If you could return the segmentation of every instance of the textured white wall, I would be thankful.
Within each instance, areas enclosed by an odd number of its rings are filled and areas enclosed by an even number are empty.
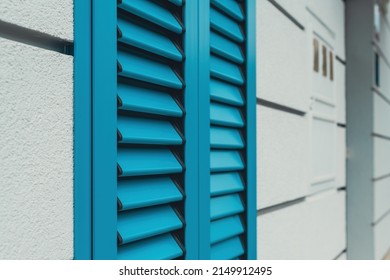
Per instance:
[[[258,106],[257,121],[257,189],[257,207],[260,209],[305,196],[307,192],[307,187],[309,179],[309,172],[308,168],[309,162],[309,122],[308,118],[294,115],[262,106]]]
[[[339,255],[345,248],[346,244],[345,233],[345,218],[342,214],[345,210],[345,191],[339,192],[332,190],[316,196],[309,197],[304,201],[294,205],[273,211],[258,217],[258,259],[332,259]]]
[[[345,124],[345,65],[335,59],[336,55],[343,59],[345,55],[344,42],[344,4],[341,0],[321,1],[299,0],[295,1],[275,0],[304,27],[303,31],[296,24],[267,0],[257,1],[257,98],[290,108],[267,107],[266,102],[261,102],[257,107],[257,146],[258,224],[258,259],[333,259],[346,257],[342,253],[346,248],[346,217],[345,192],[336,189],[345,186],[345,164],[346,158],[345,127],[337,127],[337,123]],[[316,35],[334,55],[334,81],[330,81],[329,74],[324,78],[321,73],[313,73],[313,39]],[[301,111],[301,114],[294,113],[294,109]],[[323,65],[320,60],[320,72]]]
[[[38,31],[60,38],[73,41],[73,0],[50,1],[46,0],[0,0],[0,20],[3,21],[21,26],[29,29]]]
[[[0,38],[0,128],[0,157],[1,161],[0,176],[1,180],[0,211],[0,259],[73,259],[73,64],[73,57],[33,47]]]
[[[73,259],[73,57],[5,39],[0,37],[0,159],[1,163],[0,174],[0,222],[0,259]],[[73,41],[73,0],[56,1],[36,0],[1,0],[0,5],[0,21],[17,25],[27,28],[26,33],[15,34],[23,40],[23,36],[27,36],[30,31],[38,31],[62,39]]]
[[[305,33],[292,24],[290,20],[279,11],[267,0],[257,2],[257,34],[258,39],[257,48],[257,65],[258,69],[257,74],[258,87],[257,96],[263,99],[306,112],[309,108],[310,102],[309,98],[308,83],[306,77],[306,72],[301,69],[306,69],[308,60]]]

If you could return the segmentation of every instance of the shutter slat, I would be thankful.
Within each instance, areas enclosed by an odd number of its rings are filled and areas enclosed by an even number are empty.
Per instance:
[[[239,173],[235,172],[230,172],[228,173],[221,173],[211,174],[211,178],[210,187],[211,196],[213,196],[237,192],[244,190],[244,184],[241,178]]]
[[[213,79],[211,79],[210,84],[210,88],[211,98],[212,100],[222,102],[233,105],[240,106],[244,105],[244,102],[239,88],[233,85],[226,83]]]
[[[176,117],[180,117],[183,116],[183,112],[175,100],[167,93],[149,89],[144,88],[136,87],[132,85],[122,84],[118,84],[118,96],[120,100],[119,110],[125,110],[160,115]]]
[[[232,195],[228,195],[211,198],[210,211],[211,220],[214,220],[222,218],[229,216],[235,215],[244,211],[244,207],[242,202],[238,194],[230,194]]]
[[[136,144],[148,144],[171,145],[179,145],[183,143],[183,140],[177,131],[169,121],[143,118],[132,117],[118,116],[118,131],[120,135],[119,143]]]
[[[120,211],[157,205],[179,201],[183,199],[183,195],[182,194],[170,177],[151,177],[149,178],[141,178],[129,180],[122,180],[118,182],[118,198],[121,206]]]
[[[235,151],[216,150],[212,150],[210,153],[210,159],[211,171],[214,172],[218,172],[231,171],[240,170],[244,169],[244,164],[239,152]]]
[[[220,148],[233,149],[240,149],[244,147],[243,139],[242,138],[239,131],[236,129],[231,129],[222,127],[212,126],[211,127],[210,134],[210,138],[211,148],[217,148],[222,149]]]
[[[181,6],[182,4],[182,0],[170,0],[168,1],[178,6]]]
[[[241,234],[244,232],[244,228],[241,220],[239,216],[237,215],[235,216],[230,217],[222,219],[221,219],[211,222],[211,237],[210,235],[211,240],[211,244],[214,244]]]
[[[151,149],[140,148],[118,148],[118,164],[120,169],[119,176],[130,176],[151,175],[180,173],[183,169],[180,163],[171,150],[167,149]]]
[[[221,56],[236,63],[242,64],[244,61],[243,55],[241,51],[239,46],[237,44],[214,32],[210,32],[210,42],[211,52],[213,53]]]
[[[123,260],[165,260],[172,259],[182,256],[183,252],[181,248],[171,234],[166,234],[154,237],[143,240],[125,245],[119,246],[118,251],[118,259]]]
[[[121,36],[118,41],[156,54],[176,61],[181,61],[183,57],[181,53],[177,48],[173,42],[167,37],[135,24],[125,20],[118,18],[118,28],[120,31]]]
[[[244,37],[238,23],[214,9],[212,7],[210,10],[210,24],[211,28],[221,33],[231,39],[239,43],[241,43],[244,41]]]
[[[234,19],[238,21],[242,21],[244,20],[244,16],[241,8],[236,0],[211,0],[211,3],[216,7],[217,7],[223,11]]]
[[[182,33],[183,29],[182,25],[178,21],[172,13],[152,1],[138,0],[121,0],[121,3],[117,6],[120,8],[142,18],[160,26],[171,31],[179,34]]]
[[[212,55],[210,58],[210,64],[211,76],[217,78],[221,79],[230,83],[232,83],[236,85],[243,85],[244,83],[244,79],[240,70],[239,66],[217,57]]]
[[[176,230],[182,228],[183,224],[178,216],[171,206],[165,205],[164,206],[150,207],[137,210],[122,212],[118,215],[118,233],[121,238],[121,244],[124,244],[142,239]]]
[[[211,247],[211,259],[215,260],[232,259],[238,258],[240,256],[244,254],[244,248],[241,242],[239,237],[234,237],[236,238],[229,239],[225,241],[216,244]]]
[[[239,109],[235,107],[220,104],[213,102],[211,102],[210,107],[210,116],[211,124],[227,126],[236,127],[242,127],[244,126],[244,122],[241,114]]]
[[[118,51],[118,61],[122,68],[119,74],[121,76],[138,80],[155,84],[176,89],[182,89],[183,85],[181,81],[170,66],[148,59],[135,55],[131,53],[122,51]]]

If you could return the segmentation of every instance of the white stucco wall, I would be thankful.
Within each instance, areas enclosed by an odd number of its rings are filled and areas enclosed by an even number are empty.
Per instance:
[[[0,259],[73,259],[73,57],[9,40],[0,37],[0,159],[1,163],[0,174],[0,186],[1,190],[0,201]],[[64,1],[26,0],[21,1],[3,0],[0,4],[0,21],[18,25],[34,31],[39,31],[61,39],[73,41],[73,0]],[[24,34],[16,34],[22,40]]]
[[[303,202],[267,213],[258,217],[258,231],[259,237],[258,244],[258,259],[332,259],[340,254],[346,243],[345,236],[345,218],[342,214],[345,210],[345,192],[339,192],[333,190],[322,193],[320,195],[308,197]]]
[[[345,59],[344,36],[344,2],[340,0],[322,1],[313,1],[301,0],[295,1],[275,0],[289,14],[303,26],[303,30],[267,0],[257,1],[257,98],[266,101],[257,106],[257,144],[258,226],[258,259],[342,259],[346,248],[346,211],[345,190],[341,188],[346,186],[345,174],[346,152],[345,126],[345,65],[336,59],[336,55],[342,59]],[[328,52],[333,51],[334,81],[330,80],[329,71],[325,78],[321,73],[322,59],[320,63],[320,73],[313,73],[313,41],[315,37],[321,39],[321,47],[325,44]],[[278,105],[267,105],[267,101]]]
[[[21,26],[26,28],[48,34],[52,36],[71,41],[73,41],[73,0],[50,1],[46,0],[0,0],[0,20],[3,21]]]

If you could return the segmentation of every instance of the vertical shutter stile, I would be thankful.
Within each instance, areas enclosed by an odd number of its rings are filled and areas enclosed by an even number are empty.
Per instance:
[[[185,30],[182,22],[184,5],[181,0],[163,1],[119,0],[118,5],[117,36],[118,89],[117,96],[117,144],[117,165],[118,169],[117,188],[118,220],[117,225],[118,247],[117,259],[176,259],[185,257],[184,240],[184,201],[185,197],[184,178],[185,165],[184,154],[184,91],[183,68],[185,57],[183,53],[183,38]]]
[[[245,19],[245,2],[233,0],[211,0],[210,7],[210,144],[211,148],[210,155],[210,185],[211,203],[210,216],[211,224],[210,229],[211,259],[246,259],[246,242],[245,237],[246,225],[245,220],[247,187],[246,182],[246,103],[245,96],[246,90]]]

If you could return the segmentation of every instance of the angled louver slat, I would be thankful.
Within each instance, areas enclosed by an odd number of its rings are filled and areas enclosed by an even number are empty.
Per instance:
[[[132,85],[124,84],[118,84],[118,89],[119,109],[122,110],[138,112],[147,113],[155,115],[159,115],[175,117],[179,117],[183,116],[183,112],[177,103],[170,94],[150,89],[138,87]]]
[[[244,207],[242,202],[238,194],[230,194],[232,195],[227,195],[223,196],[215,197],[211,199],[211,220],[219,219],[225,217],[233,215],[240,213],[244,211]]]
[[[118,139],[120,143],[135,144],[148,144],[171,145],[179,145],[183,143],[183,141],[177,130],[174,127],[171,122],[164,120],[151,119],[132,117],[118,116],[118,129],[119,139]]]
[[[159,55],[176,61],[181,61],[183,57],[182,53],[178,49],[176,45],[167,37],[136,24],[122,19],[118,19],[118,30],[120,35],[118,41]]]
[[[215,54],[219,55],[233,62],[238,63],[240,64],[244,62],[244,58],[239,46],[230,40],[214,32],[210,32],[210,42],[211,52]]]
[[[240,191],[244,190],[244,184],[239,173],[235,172],[228,172],[226,173],[215,173],[211,175],[211,196],[221,195],[224,194],[236,192],[240,192]]]
[[[178,6],[181,6],[183,4],[183,0],[167,0],[170,2]]]
[[[210,159],[211,171],[214,172],[221,172],[228,171],[241,170],[244,168],[244,164],[239,152],[235,151],[216,150],[212,150],[210,154]]]
[[[210,58],[211,76],[217,78],[221,79],[228,82],[232,83],[236,85],[243,85],[244,81],[244,79],[240,70],[239,66],[235,64],[222,59],[215,56],[211,56]]]
[[[118,51],[118,61],[120,68],[119,75],[125,77],[134,79],[155,84],[166,87],[169,87],[175,89],[183,89],[183,84],[173,69],[169,66],[165,64],[133,54],[129,52]]]
[[[118,259],[123,260],[164,260],[173,259],[179,257],[184,253],[180,246],[175,239],[171,234],[166,234],[146,239],[118,247]]]
[[[140,148],[122,148],[118,149],[118,160],[119,176],[129,176],[152,175],[165,174],[178,173],[182,172],[183,168],[176,157],[171,150],[167,149],[152,149]]]
[[[120,0],[118,7],[135,15],[145,19],[153,23],[178,34],[182,33],[183,29],[182,25],[178,21],[176,17],[169,11],[160,6],[152,1],[148,0],[147,1],[143,0]]]
[[[183,195],[176,185],[170,177],[164,176],[165,177],[134,178],[130,180],[122,180],[118,182],[118,198],[119,210],[125,210],[169,203],[179,201],[183,199]]]
[[[234,127],[242,127],[244,126],[244,122],[241,114],[239,108],[224,105],[213,102],[211,102],[210,107],[210,114],[211,124],[213,124]]]
[[[222,219],[221,219],[211,222],[211,244],[214,244],[241,234],[244,232],[244,227],[240,218],[237,214],[236,216],[232,216]]]
[[[181,228],[183,224],[177,213],[168,205],[153,207],[149,207],[137,210],[122,212],[118,215],[118,234],[120,238],[120,243],[123,244],[157,235]]]
[[[210,84],[210,90],[211,100],[217,101],[232,105],[240,106],[244,105],[244,102],[239,87],[217,80],[213,79],[211,79]]]
[[[238,21],[242,21],[244,20],[244,16],[242,10],[239,5],[239,3],[235,0],[211,0],[211,3],[216,7],[217,7],[223,11],[234,19]]]
[[[241,29],[238,23],[216,10],[212,8],[210,11],[210,25],[212,29],[217,31],[229,38],[239,43],[241,43],[244,41],[244,37],[242,33]]]
[[[244,147],[243,139],[242,138],[240,132],[236,129],[232,129],[223,127],[215,126],[211,126],[210,135],[210,140],[211,148],[220,149],[224,148],[227,149],[240,149]]]
[[[227,240],[216,244],[211,247],[211,259],[216,260],[233,259],[237,258],[243,254],[245,253],[244,248],[239,237],[235,237]]]

